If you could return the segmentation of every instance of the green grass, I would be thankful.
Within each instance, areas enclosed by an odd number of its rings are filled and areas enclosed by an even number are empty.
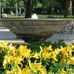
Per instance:
[[[66,18],[62,15],[38,15],[39,19],[74,19],[74,16],[67,16]],[[20,19],[24,18],[25,20],[25,16],[19,16],[8,14],[7,13],[7,17],[3,17],[3,18],[7,18],[16,19]]]
[[[25,17],[26,16],[19,16],[8,14],[7,13],[7,17],[2,17],[4,18],[15,19],[21,19]]]
[[[69,16],[65,17],[62,15],[39,15],[37,16],[41,19],[74,19],[74,16]]]

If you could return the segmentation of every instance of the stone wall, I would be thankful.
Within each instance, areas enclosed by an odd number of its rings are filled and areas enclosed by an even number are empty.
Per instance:
[[[17,20],[15,19],[4,19],[0,20],[0,26],[2,26],[2,25],[8,28],[13,32],[16,34],[22,35],[23,33],[23,35],[27,34],[38,35],[44,36],[53,34],[60,31],[63,27],[72,22],[70,21],[72,20],[66,20],[60,19],[62,20],[58,19],[52,20],[53,19],[41,20],[28,20],[30,19],[26,20],[24,20],[20,19],[22,20],[18,19]]]

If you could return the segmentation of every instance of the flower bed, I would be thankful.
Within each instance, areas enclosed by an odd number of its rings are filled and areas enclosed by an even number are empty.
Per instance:
[[[37,46],[35,46],[35,45],[34,43],[34,47],[36,47],[35,49],[36,49],[35,51],[31,49],[33,49],[33,44],[31,45],[22,45],[16,46],[18,45],[13,45],[9,43],[6,40],[5,42],[1,42],[0,45],[0,74],[74,74],[74,45],[72,44],[73,45],[68,45],[68,46],[63,43],[61,44],[61,42],[51,43],[45,44],[47,43],[42,43]],[[60,45],[58,45],[59,43]]]

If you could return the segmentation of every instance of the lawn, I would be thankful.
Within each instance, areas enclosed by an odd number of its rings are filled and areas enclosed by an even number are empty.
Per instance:
[[[66,18],[62,15],[38,15],[39,19],[74,19],[74,16],[67,16]],[[10,18],[15,19],[23,19],[24,18],[25,20],[25,16],[17,16],[15,15],[7,14],[7,17],[2,17],[4,18],[8,18],[12,19]]]

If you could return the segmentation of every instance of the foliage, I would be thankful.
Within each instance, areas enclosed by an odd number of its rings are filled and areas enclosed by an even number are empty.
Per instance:
[[[27,2],[28,0],[1,0],[2,4],[1,2],[2,8],[2,13],[6,13],[8,8],[10,13],[11,11],[15,13],[16,11],[16,15],[19,15],[23,12],[25,15],[26,17],[27,14],[25,14],[27,11],[28,14],[29,16],[30,12],[28,11],[30,8],[31,10],[30,11],[34,13],[40,14],[51,14],[49,15],[53,14],[51,15],[56,14],[64,15],[66,17],[71,15],[72,17],[72,11],[73,13],[72,9],[73,11],[74,9],[71,8],[74,7],[74,4],[72,3],[74,3],[73,0],[69,0],[68,1],[66,0],[29,0],[29,2],[28,6],[27,7]],[[39,9],[40,13],[37,12],[39,11],[35,9],[38,8],[42,8],[40,11]],[[29,9],[27,10],[24,9],[26,9],[28,8]],[[71,1],[73,2],[71,3],[70,1]],[[32,5],[31,3],[32,1]],[[30,16],[31,18],[31,15]]]
[[[39,51],[37,52],[35,51],[34,53],[31,48],[26,45],[19,45],[21,46],[13,45],[12,44],[7,42],[8,41],[3,41],[5,42],[0,42],[0,74],[74,74],[74,46],[73,44],[71,45],[62,46],[61,44],[59,49],[58,47],[56,48],[57,47],[53,48],[54,43],[53,46],[50,42],[48,46],[47,43],[45,46],[40,44],[39,45]],[[59,42],[58,43],[62,44],[60,43],[64,44],[65,43]]]
[[[8,7],[8,6],[10,7],[14,7],[16,5],[16,1],[20,7],[21,4],[22,6],[22,0],[3,0],[1,1],[2,3],[2,7]]]
[[[7,0],[3,0],[1,1],[2,3],[1,2],[2,7],[6,7],[8,5],[9,1]]]

